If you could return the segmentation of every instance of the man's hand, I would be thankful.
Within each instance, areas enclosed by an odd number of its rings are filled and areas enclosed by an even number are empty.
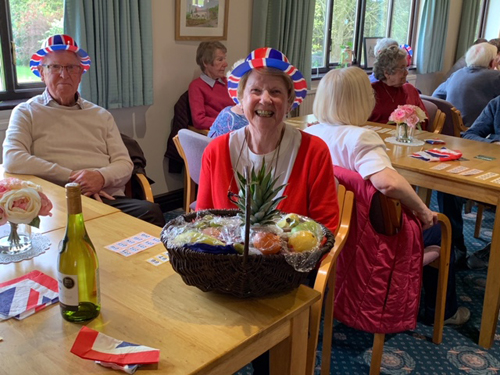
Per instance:
[[[81,187],[82,194],[88,196],[92,196],[95,194],[99,194],[101,190],[104,185],[104,179],[100,172],[91,170],[85,170],[72,171],[69,178],[69,181],[78,183]]]
[[[105,192],[103,191],[99,191],[101,192],[91,195],[86,195],[92,197],[96,200],[100,202],[102,202],[101,196],[102,197],[103,197],[110,200],[114,200],[116,199]]]

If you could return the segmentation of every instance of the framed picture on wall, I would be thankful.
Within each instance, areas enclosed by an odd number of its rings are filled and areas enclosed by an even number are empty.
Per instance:
[[[384,37],[365,37],[364,40],[364,62],[365,68],[372,68],[375,60],[374,48],[378,41]]]
[[[176,0],[176,21],[175,40],[188,40],[192,41],[213,40],[227,40],[227,31],[229,0]]]

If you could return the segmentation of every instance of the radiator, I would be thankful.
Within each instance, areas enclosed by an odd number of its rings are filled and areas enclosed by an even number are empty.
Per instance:
[[[314,88],[309,90],[305,98],[299,108],[299,116],[305,116],[313,113],[313,104],[316,93],[316,89]]]

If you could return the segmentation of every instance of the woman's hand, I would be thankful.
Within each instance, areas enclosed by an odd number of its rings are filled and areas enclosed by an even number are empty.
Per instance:
[[[418,218],[422,224],[423,230],[425,230],[431,227],[436,224],[437,224],[438,220],[437,216],[438,214],[439,213],[435,212],[432,211],[426,207],[426,209],[422,212],[416,214]]]

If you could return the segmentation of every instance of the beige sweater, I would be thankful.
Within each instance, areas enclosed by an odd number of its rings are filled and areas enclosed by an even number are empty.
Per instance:
[[[3,147],[3,159],[5,171],[18,174],[32,174],[63,186],[73,170],[90,169],[99,171],[105,179],[103,190],[113,196],[124,195],[124,186],[131,176],[133,165],[111,114],[101,107],[80,98],[78,102],[80,106],[70,107],[59,106],[54,100],[47,100],[47,91],[16,107],[12,112]]]

